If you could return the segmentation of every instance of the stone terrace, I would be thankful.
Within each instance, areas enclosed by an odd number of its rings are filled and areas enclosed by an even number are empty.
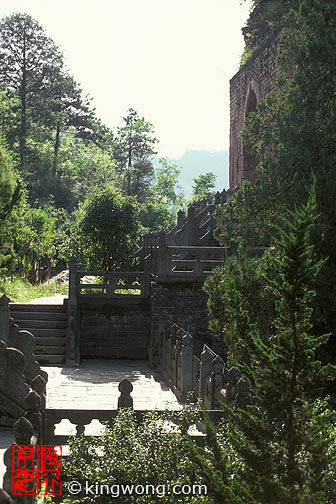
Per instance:
[[[82,409],[117,409],[117,403],[119,395],[118,385],[121,380],[126,377],[132,382],[133,386],[132,396],[134,401],[134,409],[178,409],[182,408],[173,393],[163,381],[159,373],[149,367],[148,361],[132,360],[88,360],[81,362],[80,368],[70,367],[44,367],[48,374],[47,395],[47,408]],[[11,430],[1,430],[0,435],[0,486],[5,469],[3,462],[3,453],[13,441]],[[55,434],[75,434],[75,427],[65,420],[56,427]],[[101,423],[93,420],[86,430],[87,435],[99,434],[102,429]]]
[[[164,382],[159,373],[149,367],[148,361],[136,360],[84,360],[79,367],[45,367],[49,377],[47,388],[47,408],[82,409],[116,409],[119,395],[118,384],[124,378],[128,378],[133,384],[132,396],[134,401],[134,409],[177,409],[181,407],[172,391]]]

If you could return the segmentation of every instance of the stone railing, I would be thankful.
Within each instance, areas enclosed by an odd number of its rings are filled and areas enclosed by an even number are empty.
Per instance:
[[[145,259],[152,251],[160,246],[160,236],[164,233],[166,246],[171,246],[208,247],[216,245],[216,241],[213,236],[213,232],[216,226],[216,220],[213,215],[217,205],[222,205],[226,204],[228,197],[232,195],[238,188],[225,190],[215,193],[215,204],[207,204],[206,200],[195,201],[188,206],[187,215],[181,209],[177,214],[177,224],[171,231],[157,231],[144,234],[143,239],[143,245],[135,254],[139,261],[139,267],[143,269]]]
[[[3,479],[3,488],[0,492],[0,504],[34,504],[37,498],[33,495],[13,495],[13,481],[15,484],[15,473],[13,473],[13,455],[14,457],[14,467],[18,467],[18,452],[14,448],[15,445],[35,446],[41,444],[43,437],[42,433],[43,425],[43,410],[45,406],[45,383],[42,377],[36,377],[34,381],[36,388],[40,390],[41,395],[35,390],[30,391],[25,398],[24,405],[24,413],[15,423],[13,427],[13,434],[15,442],[8,447],[4,454],[4,463],[6,470]],[[35,468],[34,463],[35,457],[25,458],[25,469],[33,471]],[[25,490],[32,490],[37,482],[33,479],[30,483],[25,482]]]
[[[186,331],[175,324],[164,330],[158,343],[157,369],[165,379],[177,397],[179,401],[185,402],[190,395],[193,400],[200,399],[204,404],[206,408],[211,410],[219,407],[222,401],[233,408],[245,408],[251,401],[249,380],[241,375],[240,370],[236,367],[232,367],[226,372],[223,359],[205,345],[199,359],[193,352],[193,337]]]
[[[17,325],[12,322],[8,342],[13,345],[13,348],[0,339],[0,395],[1,409],[7,415],[0,418],[1,424],[9,426],[13,424],[13,421],[23,415],[24,409],[25,399],[30,389],[35,390],[40,393],[45,393],[45,388],[48,377],[47,373],[43,371],[35,360],[33,352],[35,345],[35,339],[32,334],[26,331],[20,331]]]
[[[213,268],[223,265],[227,254],[227,249],[220,247],[212,247],[168,246],[165,245],[165,235],[162,235],[161,246],[153,250],[152,257],[152,266],[151,271],[158,281],[162,282],[191,281],[204,280],[206,276],[210,274]]]
[[[113,410],[93,410],[51,409],[46,409],[44,413],[43,420],[44,444],[65,444],[70,435],[55,434],[55,427],[63,420],[68,420],[75,428],[77,437],[81,436],[92,437],[99,437],[99,435],[93,436],[86,435],[86,425],[90,424],[92,420],[96,420],[107,423],[112,426],[120,408],[127,407],[133,409],[133,399],[131,395],[133,388],[132,384],[128,378],[124,378],[119,384],[118,388],[120,392],[117,404],[117,409]],[[208,409],[207,413],[216,425],[223,416],[224,412],[221,410],[212,410]],[[134,410],[135,416],[139,425],[142,422],[144,417],[148,412],[148,410]],[[154,410],[159,417],[165,414],[165,410]],[[191,436],[198,442],[202,443],[202,439],[197,436]],[[177,412],[181,412],[180,408]],[[175,411],[169,410],[173,413]]]
[[[41,370],[39,363],[35,359],[34,351],[36,346],[36,340],[34,336],[31,332],[25,330],[21,330],[10,315],[10,299],[4,294],[0,299],[0,328],[1,340],[10,348],[18,349],[24,355],[24,366],[23,373],[26,383],[30,384],[36,376],[41,375],[47,383],[48,380],[48,375],[45,371]]]
[[[72,255],[69,265],[69,290],[72,290],[77,296],[114,297],[136,296],[147,297],[149,293],[149,271],[147,270],[140,272],[119,272],[97,271],[78,271],[76,257]],[[87,281],[87,277],[94,277],[98,279],[98,282]]]

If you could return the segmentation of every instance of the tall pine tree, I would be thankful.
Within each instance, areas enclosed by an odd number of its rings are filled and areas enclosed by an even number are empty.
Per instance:
[[[260,504],[319,504],[332,502],[332,491],[336,486],[334,480],[336,431],[334,414],[329,411],[327,401],[320,398],[325,380],[336,376],[336,368],[330,364],[324,367],[316,357],[316,352],[319,346],[328,340],[329,335],[315,336],[310,321],[312,312],[311,303],[315,294],[312,285],[324,261],[314,261],[314,251],[310,241],[310,234],[316,220],[316,208],[315,193],[311,192],[307,205],[292,212],[290,221],[283,219],[283,224],[277,227],[278,238],[271,251],[270,260],[273,265],[273,275],[265,275],[265,282],[270,286],[277,300],[275,330],[269,341],[264,341],[255,324],[251,323],[240,292],[234,287],[234,281],[227,284],[227,302],[234,321],[235,338],[249,353],[249,366],[242,364],[242,369],[252,382],[254,394],[253,404],[244,411],[227,409],[226,443],[237,456],[237,460],[230,463],[227,447],[210,435],[207,450],[196,458],[205,478],[216,492],[222,485],[223,499],[215,502],[229,503],[229,491],[235,489],[233,502]],[[231,474],[231,489],[228,479]]]

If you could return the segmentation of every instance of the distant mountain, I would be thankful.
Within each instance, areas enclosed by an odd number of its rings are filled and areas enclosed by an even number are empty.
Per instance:
[[[229,154],[228,150],[224,151],[214,151],[214,152],[203,150],[199,151],[193,150],[187,150],[180,158],[176,159],[168,158],[168,161],[178,166],[181,170],[180,179],[180,184],[185,194],[185,198],[190,198],[192,190],[193,179],[208,172],[212,172],[217,176],[216,183],[216,190],[222,191],[221,190],[229,187]],[[155,167],[158,166],[158,162],[159,156],[153,156],[153,163]]]

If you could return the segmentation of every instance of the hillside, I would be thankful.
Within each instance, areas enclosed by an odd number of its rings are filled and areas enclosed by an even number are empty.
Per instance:
[[[199,151],[193,150],[187,150],[182,156],[176,159],[169,158],[169,162],[176,164],[181,170],[180,183],[186,198],[190,198],[193,183],[193,179],[204,173],[213,172],[217,177],[216,190],[221,190],[229,187],[229,154],[228,150],[224,151],[216,151],[212,152],[204,150]],[[154,156],[153,164],[157,167],[158,161],[158,156]]]

